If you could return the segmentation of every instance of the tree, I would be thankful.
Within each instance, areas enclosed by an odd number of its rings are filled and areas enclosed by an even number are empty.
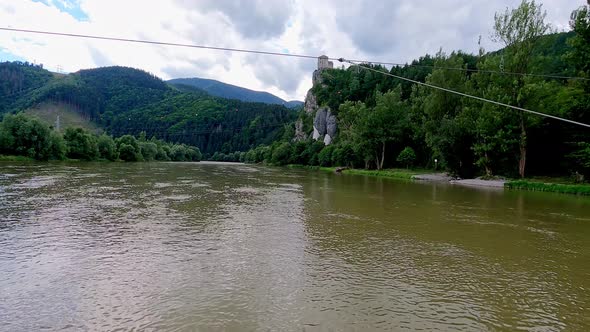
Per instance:
[[[99,157],[99,152],[96,137],[86,131],[82,128],[70,128],[65,129],[64,138],[67,148],[67,156],[73,159],[94,160]]]
[[[473,172],[473,153],[472,146],[474,138],[472,119],[466,114],[467,102],[464,98],[439,90],[435,90],[425,87],[416,87],[412,94],[412,117],[415,135],[424,141],[429,150],[427,154],[433,159],[439,159],[442,165],[452,173],[462,176],[471,176]],[[431,74],[426,79],[427,83],[437,86],[461,92],[470,92],[468,77],[466,71],[452,71],[435,68]],[[434,65],[438,67],[467,68],[462,53],[453,53],[448,57],[440,50],[436,55]]]
[[[65,159],[67,154],[67,148],[66,143],[61,134],[55,131],[51,131],[49,139],[49,151],[50,159],[61,160]]]
[[[291,157],[292,151],[291,143],[285,142],[275,148],[272,152],[271,163],[275,165],[284,165],[288,163]]]
[[[568,158],[573,159],[576,170],[574,171],[581,173],[586,177],[590,178],[590,143],[578,143],[578,149],[574,152],[568,155]]]
[[[332,153],[332,161],[333,165],[338,166],[347,166],[352,167],[355,162],[355,156],[354,151],[350,144],[341,144],[336,147]]]
[[[400,163],[404,165],[408,168],[413,165],[416,159],[416,155],[414,151],[411,147],[406,147],[401,151],[396,160]]]
[[[124,161],[142,161],[142,156],[140,150],[139,144],[136,138],[130,135],[125,135],[120,137],[115,140],[116,145],[119,152],[119,158]]]
[[[156,159],[156,160],[161,161],[169,161],[170,159],[166,151],[166,147],[167,148],[169,152],[169,148],[166,146],[158,146],[157,150]]]
[[[29,117],[22,113],[14,115],[6,115],[1,123],[0,136],[0,152],[8,154],[20,155],[25,156],[39,160],[46,160],[54,158],[58,159],[61,157],[51,154],[57,151],[52,149],[52,144],[56,142],[57,138],[52,139],[49,127],[36,118]]]
[[[187,154],[186,147],[182,145],[178,144],[175,145],[171,147],[171,154],[170,156],[173,161],[186,161],[187,159]]]
[[[568,55],[568,60],[575,66],[577,75],[586,78],[590,78],[590,1],[588,6],[582,6],[571,13],[570,25],[576,35],[568,41],[572,48]],[[571,140],[576,142],[574,151],[568,156],[577,172],[582,172],[586,177],[590,178],[590,144],[588,141],[588,136],[574,130]],[[590,119],[590,80],[578,80],[577,85],[583,92],[578,96],[579,104],[578,110],[573,116],[576,120],[587,123]]]
[[[348,135],[354,143],[355,150],[364,156],[366,166],[373,160],[377,169],[382,169],[386,158],[386,149],[388,144],[392,142],[400,143],[403,139],[409,126],[408,121],[409,109],[404,101],[401,100],[401,85],[396,88],[384,94],[376,92],[376,104],[374,108],[367,107],[364,103],[346,104],[340,108],[345,125],[351,133]]]
[[[527,73],[529,68],[535,44],[540,37],[551,31],[551,25],[545,23],[546,12],[542,11],[542,4],[537,5],[534,1],[523,0],[518,8],[510,10],[507,8],[504,13],[496,13],[494,17],[495,22],[494,27],[494,32],[492,38],[494,42],[502,42],[505,46],[505,52],[510,58],[507,68],[511,72],[522,74]],[[527,124],[528,116],[522,111],[518,111],[520,132],[519,143],[519,155],[518,172],[521,177],[525,176],[527,145]],[[521,97],[521,92],[525,83],[523,76],[518,76],[512,86],[505,87],[511,91],[511,100],[512,104],[520,107],[524,107],[524,101]]]
[[[320,166],[329,167],[327,166],[332,166],[333,154],[335,148],[334,145],[330,145],[323,148],[318,155],[318,161]]]
[[[142,156],[145,161],[154,161],[158,152],[158,148],[156,144],[152,142],[148,142],[144,140],[142,141],[140,140],[139,144],[140,148],[140,152]]]
[[[135,161],[139,161],[138,154],[138,153],[135,148],[131,145],[125,143],[121,143],[118,148],[119,152],[119,158],[124,161],[128,161],[131,162]]]
[[[118,159],[118,154],[115,143],[112,137],[105,134],[103,134],[98,138],[97,142],[99,153],[100,158],[106,159],[110,161],[114,161]]]
[[[569,43],[572,48],[568,55],[569,60],[573,63],[577,71],[577,75],[584,77],[590,77],[590,2],[588,6],[582,6],[576,10],[573,11],[570,17],[570,26],[575,33],[574,37],[569,39]],[[590,82],[585,81],[585,86],[589,92],[590,90]]]
[[[202,154],[200,150],[198,148],[193,146],[189,146],[188,149],[188,156],[191,161],[201,161],[202,159]],[[241,159],[241,155],[240,153],[240,157]]]

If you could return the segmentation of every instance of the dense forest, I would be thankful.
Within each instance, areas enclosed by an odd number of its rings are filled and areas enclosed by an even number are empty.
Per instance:
[[[244,102],[210,96],[203,91],[192,87],[181,88],[173,87],[156,77],[144,71],[123,67],[109,67],[86,70],[67,75],[53,74],[39,66],[28,63],[14,62],[5,62],[0,64],[0,115],[16,113],[46,102],[60,102],[74,107],[83,117],[105,129],[110,135],[119,136],[127,134],[136,136],[143,132],[149,137],[155,136],[166,141],[177,142],[197,146],[207,157],[218,151],[232,152],[238,150],[247,150],[261,144],[269,144],[283,136],[286,125],[296,119],[297,111],[278,105]]]
[[[327,69],[321,71],[321,82],[312,89],[320,106],[328,106],[338,117],[339,132],[333,144],[325,147],[321,143],[310,141],[280,141],[251,150],[246,157],[248,161],[281,164],[293,163],[327,166],[344,166],[375,169],[416,166],[431,168],[436,164],[461,177],[485,176],[574,175],[580,180],[590,177],[590,128],[580,126],[464,97],[397,79],[390,74],[483,98],[585,123],[590,125],[590,15],[587,5],[572,12],[571,21],[572,32],[556,33],[544,22],[545,14],[534,1],[523,1],[519,7],[495,15],[494,39],[505,46],[500,51],[486,53],[481,47],[478,55],[455,52],[447,54],[442,51],[433,56],[427,55],[405,66],[398,66],[388,69],[378,65],[364,64],[343,69]],[[299,115],[308,129],[311,125],[313,113]]]

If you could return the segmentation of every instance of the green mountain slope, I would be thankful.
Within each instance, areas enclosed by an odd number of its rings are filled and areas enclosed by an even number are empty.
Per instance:
[[[292,108],[302,106],[303,102],[299,101],[286,101],[278,97],[267,92],[256,91],[233,85],[210,79],[196,78],[181,78],[169,80],[168,83],[176,86],[178,85],[191,86],[202,90],[214,96],[230,99],[235,99],[250,102],[257,102],[269,104],[277,104]]]
[[[205,153],[211,154],[223,148],[227,152],[249,149],[260,144],[267,143],[281,136],[285,124],[291,122],[297,113],[281,105],[271,105],[259,103],[250,103],[214,97],[195,89],[179,89],[144,71],[123,67],[109,67],[85,70],[67,75],[55,75],[39,67],[21,63],[0,63],[0,76],[2,99],[0,114],[24,111],[46,115],[49,111],[45,110],[43,105],[57,104],[70,110],[76,110],[80,118],[90,122],[86,127],[99,127],[116,136],[127,134],[137,135],[144,130],[149,138],[154,135],[167,140],[195,145]],[[51,115],[47,120],[49,125],[54,125],[55,120]]]

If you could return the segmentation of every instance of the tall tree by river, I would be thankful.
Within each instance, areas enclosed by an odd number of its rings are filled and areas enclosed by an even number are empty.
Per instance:
[[[507,9],[504,13],[497,13],[494,18],[495,20],[493,40],[504,44],[504,50],[508,59],[506,67],[507,71],[519,74],[526,74],[529,70],[535,44],[540,37],[551,31],[551,26],[545,23],[546,12],[542,10],[542,4],[537,4],[533,1],[523,0],[519,7],[511,10]],[[527,131],[528,123],[532,120],[523,111],[519,111],[519,115],[518,119],[520,128],[519,149],[520,154],[519,161],[518,170],[521,177],[525,176],[527,146]],[[510,97],[511,104],[521,107],[525,106],[526,94],[524,90],[528,79],[524,76],[517,76],[510,86],[505,86],[506,90]]]

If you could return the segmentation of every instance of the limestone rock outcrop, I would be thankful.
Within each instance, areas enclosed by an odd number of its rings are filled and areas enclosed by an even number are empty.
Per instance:
[[[306,113],[306,114],[311,115],[315,113],[317,111],[318,107],[317,100],[311,89],[307,93],[304,104],[304,109]]]
[[[308,136],[304,131],[304,125],[302,120],[300,119],[296,121],[295,126],[295,136],[293,140],[296,141],[304,141]]]
[[[337,117],[331,111],[329,107],[319,107],[316,97],[311,88],[307,94],[305,100],[304,109],[307,114],[314,117],[312,138],[315,140],[322,140],[325,145],[330,145],[337,133]],[[318,69],[313,72],[312,80],[313,86],[317,86],[319,84],[323,84],[322,73],[325,69],[329,69],[333,68],[333,64],[329,62],[327,56],[323,56],[318,59]],[[298,125],[296,122],[296,131],[295,140],[303,136],[298,134]],[[303,125],[301,122],[300,128],[302,131]]]
[[[318,85],[323,83],[323,81],[321,75],[323,70],[318,70],[320,69],[313,71],[312,80],[313,86]]]

